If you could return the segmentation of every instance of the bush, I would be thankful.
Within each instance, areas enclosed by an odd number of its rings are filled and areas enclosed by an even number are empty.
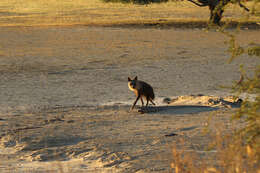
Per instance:
[[[259,151],[260,145],[260,65],[256,66],[254,70],[254,75],[249,77],[243,68],[243,65],[241,65],[241,76],[240,81],[233,86],[233,90],[236,94],[238,96],[244,93],[254,96],[254,100],[247,98],[244,100],[241,106],[232,118],[244,121],[246,125],[240,130],[240,135],[242,135],[248,144],[256,151],[259,158],[260,158],[260,149]],[[256,44],[252,44],[245,46],[247,47],[242,47],[238,44],[237,44],[233,35],[229,35],[230,39],[230,43],[229,50],[231,53],[231,62],[235,58],[243,54],[248,54],[249,58],[253,57],[260,60],[260,46]]]
[[[142,4],[157,3],[168,2],[168,0],[167,0],[101,0],[104,2],[112,2],[123,3],[127,3]]]

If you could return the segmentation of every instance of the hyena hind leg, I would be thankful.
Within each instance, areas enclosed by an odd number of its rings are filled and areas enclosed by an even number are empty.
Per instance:
[[[142,108],[144,106],[144,102],[142,97],[141,96]]]
[[[151,98],[150,101],[153,105],[156,105]]]
[[[146,108],[148,106],[149,102],[150,101],[154,106],[155,104],[151,98],[149,96],[147,99]]]

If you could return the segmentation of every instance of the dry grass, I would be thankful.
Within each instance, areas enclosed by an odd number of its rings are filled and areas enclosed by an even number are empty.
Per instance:
[[[239,173],[260,173],[260,169],[259,160],[257,153],[250,145],[244,143],[243,139],[235,137],[229,132],[227,135],[222,129],[224,125],[218,125],[216,132],[210,134],[211,138],[213,139],[208,148],[203,153],[198,153],[196,150],[187,152],[183,148],[179,147],[175,144],[172,151],[173,155],[173,160],[171,164],[171,168],[177,173]],[[185,142],[183,139],[178,145]]]
[[[89,1],[83,0],[76,0],[72,1],[66,0],[21,0],[2,0],[0,3],[0,26],[35,26],[39,25],[43,26],[56,25],[117,25],[129,23],[132,24],[150,24],[167,23],[200,22],[207,22],[209,14],[209,11],[207,7],[203,8],[199,8],[188,2],[171,2],[159,4],[141,5],[114,3],[104,3],[99,0],[93,0]],[[225,15],[226,15],[225,19],[232,20],[241,20],[241,16],[244,12],[236,5],[231,5],[226,11]],[[258,17],[251,17],[249,21],[260,21]],[[247,6],[251,7],[253,5],[248,2]]]

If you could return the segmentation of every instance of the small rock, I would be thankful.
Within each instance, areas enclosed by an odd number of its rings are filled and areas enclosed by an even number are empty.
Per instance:
[[[163,99],[163,103],[170,104],[171,100],[171,99],[167,97]]]

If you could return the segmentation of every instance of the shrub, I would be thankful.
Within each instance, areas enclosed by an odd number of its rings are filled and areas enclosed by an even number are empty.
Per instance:
[[[239,81],[233,85],[233,90],[238,96],[244,93],[248,95],[248,96],[243,102],[241,106],[233,117],[233,119],[236,119],[244,121],[246,125],[240,129],[239,134],[243,136],[247,143],[256,151],[259,158],[260,158],[260,150],[259,152],[260,144],[260,65],[256,66],[254,70],[254,75],[252,76],[247,75],[241,64],[241,77]],[[241,47],[236,41],[235,37],[233,35],[229,35],[230,39],[229,50],[231,54],[231,62],[235,58],[243,54],[247,54],[249,57],[260,59],[260,46],[256,44],[250,44],[245,47]],[[254,97],[253,99],[250,99],[250,95]]]

